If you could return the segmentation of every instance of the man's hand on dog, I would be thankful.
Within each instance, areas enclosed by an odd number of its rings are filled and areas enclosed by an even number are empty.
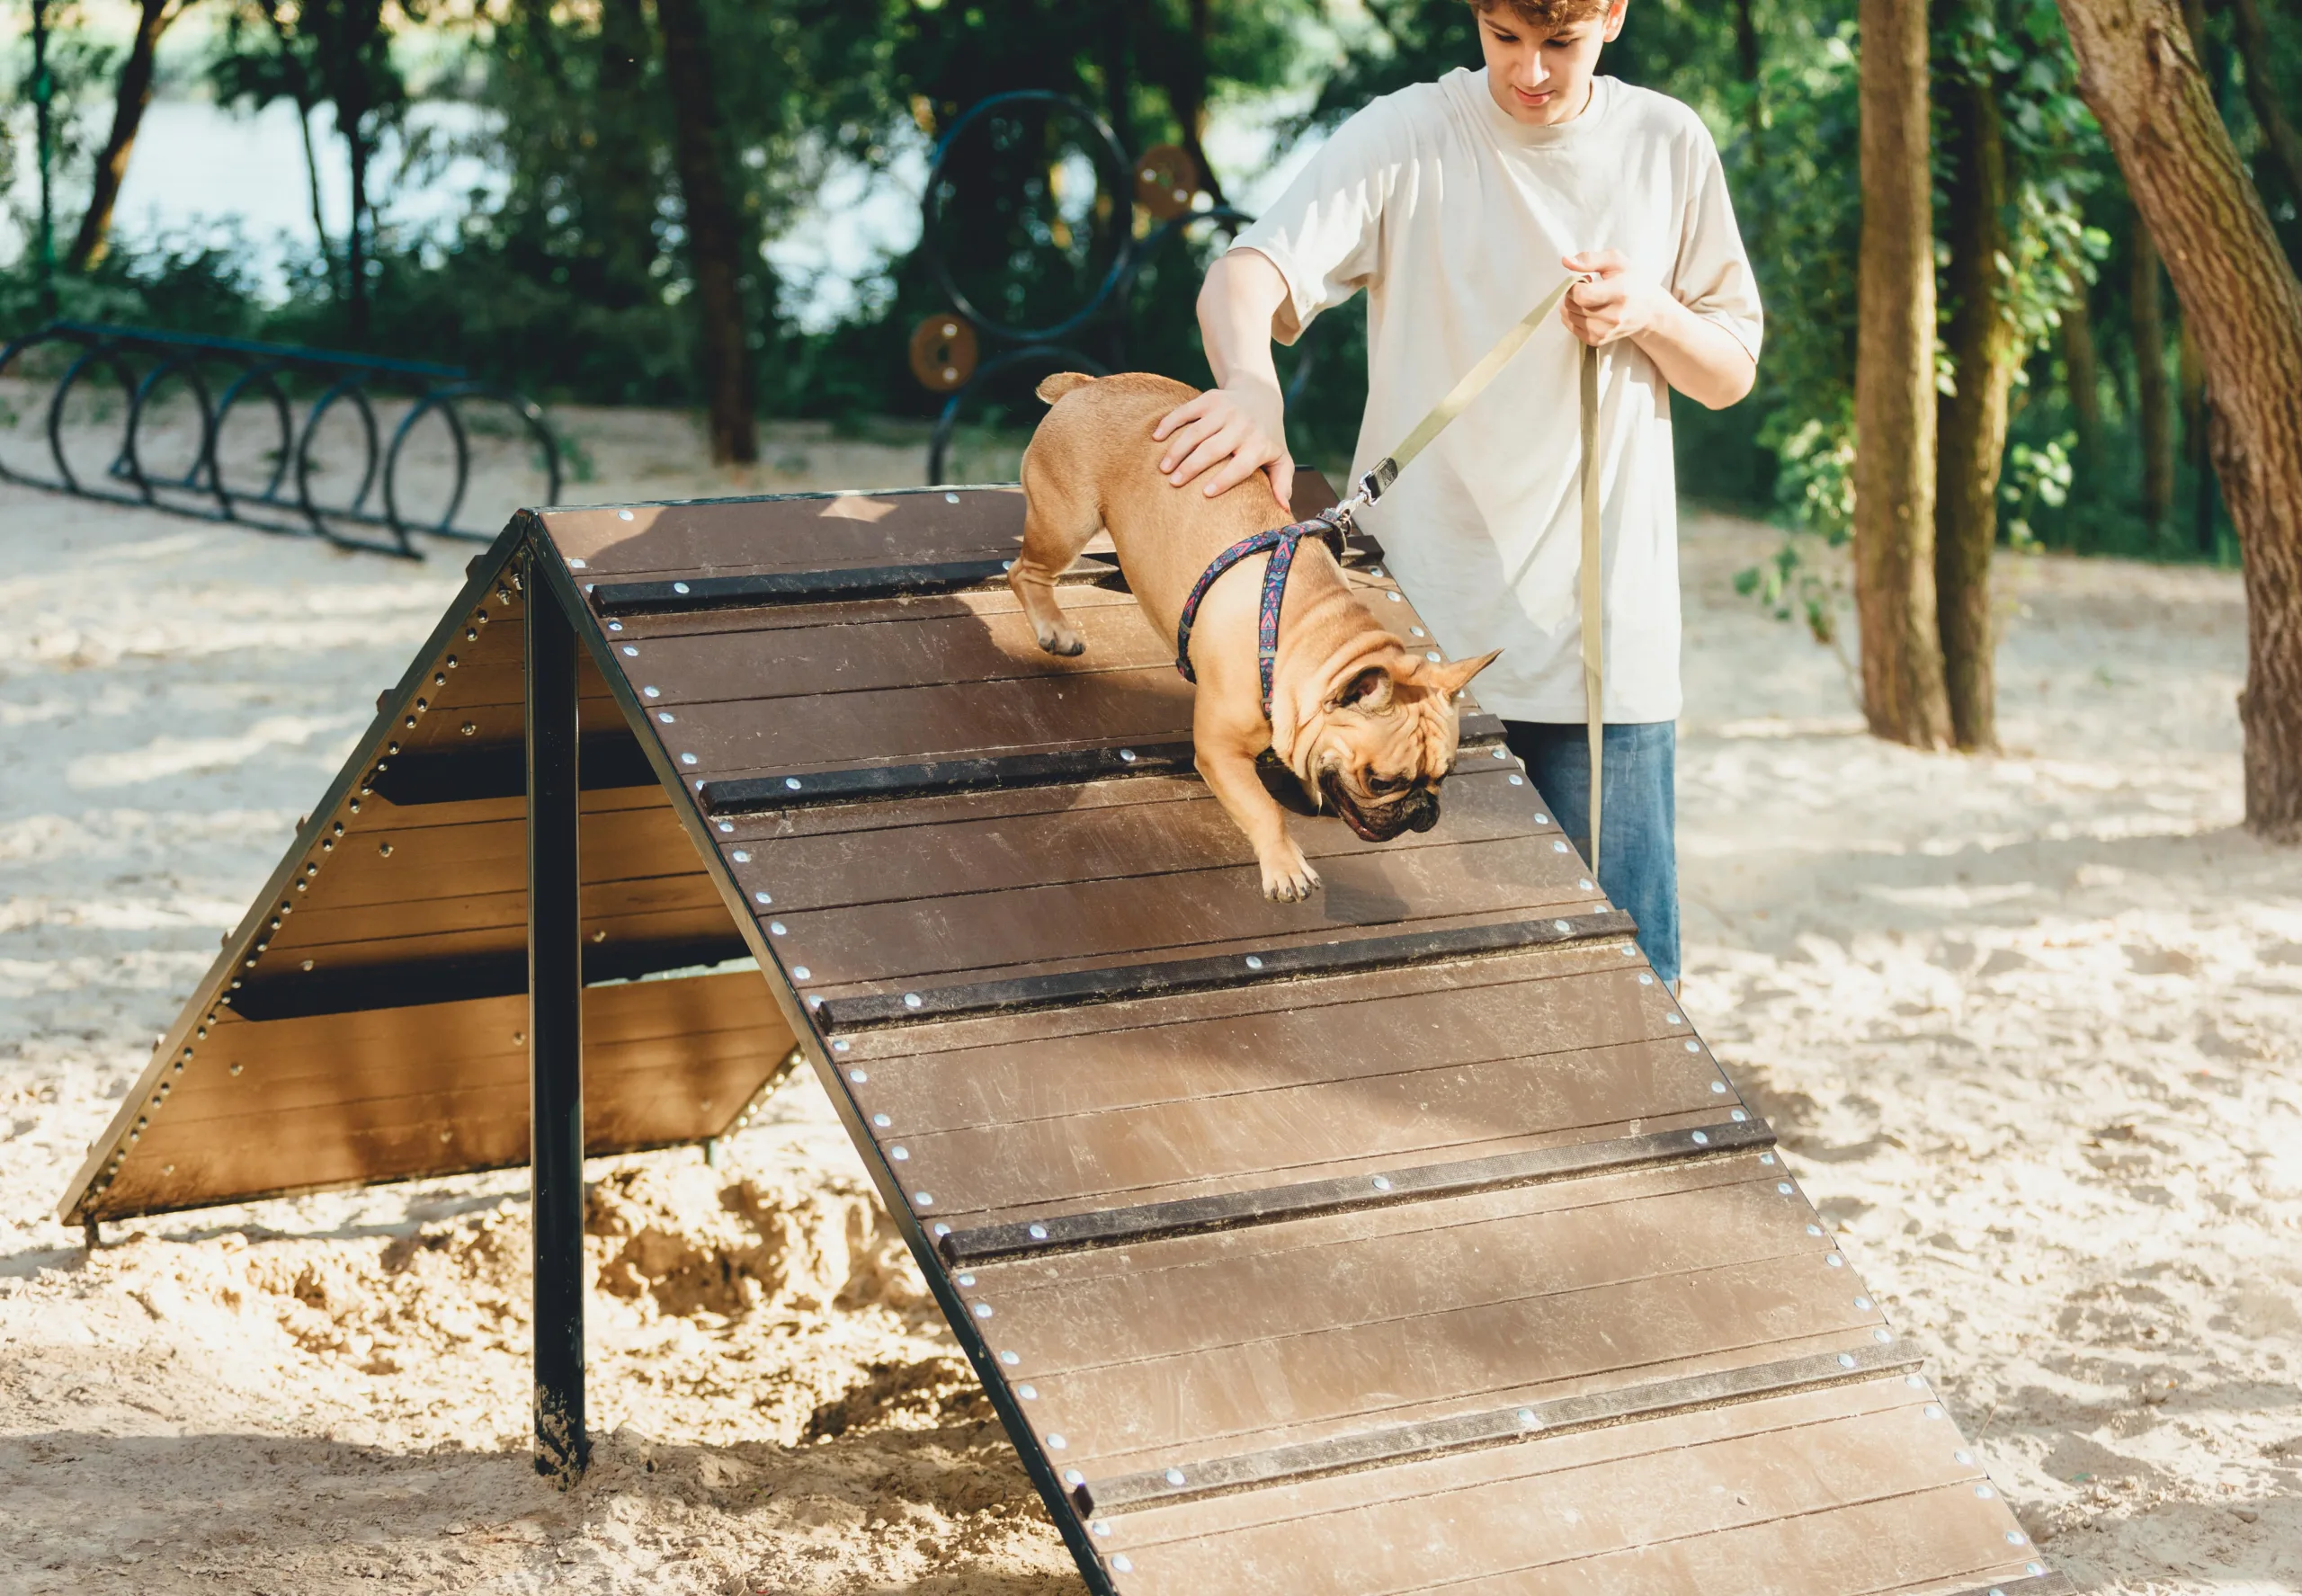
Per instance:
[[[1598,347],[1626,338],[1635,339],[1656,329],[1678,304],[1660,283],[1635,272],[1628,259],[1619,251],[1608,250],[1564,256],[1563,264],[1571,272],[1590,274],[1593,280],[1577,283],[1567,291],[1562,305],[1562,317],[1570,332],[1584,343]]]
[[[1235,388],[1209,388],[1164,415],[1152,433],[1154,440],[1166,444],[1158,467],[1173,486],[1182,486],[1206,475],[1204,495],[1217,497],[1260,470],[1268,470],[1272,489],[1282,506],[1290,504],[1294,467],[1284,440],[1282,396],[1276,387],[1250,381]]]

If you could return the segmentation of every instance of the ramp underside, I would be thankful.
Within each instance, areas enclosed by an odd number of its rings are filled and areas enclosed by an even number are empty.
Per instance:
[[[1157,1593],[1689,1592],[1830,1596],[2061,1592],[1744,1103],[1475,705],[1436,830],[1371,846],[1328,818],[1291,822],[1326,886],[1306,905],[1263,900],[1250,848],[1191,772],[1189,687],[1093,546],[1063,593],[1088,649],[1068,661],[1042,655],[1000,577],[1022,530],[1014,490],[937,490],[547,513],[514,525],[530,547],[520,588],[509,535],[404,691],[447,693],[477,657],[495,659],[487,691],[394,708],[393,749],[347,773],[359,837],[296,898],[293,856],[271,902],[296,902],[239,989],[189,1012],[270,1048],[156,1116],[125,1161],[94,1158],[80,1211],[296,1182],[266,1172],[354,1155],[279,1146],[309,1079],[352,1080],[379,1165],[460,1146],[467,1098],[495,1162],[525,1133],[517,989],[492,989],[522,941],[518,662],[506,620],[526,602],[562,603],[586,644],[585,932],[603,931],[586,996],[586,1101],[609,1079],[636,1141],[737,1111],[794,1037],[819,1074],[1093,1590]],[[432,962],[405,987],[452,1003],[344,1009],[396,947],[421,946]],[[1435,649],[1413,603],[1363,543],[1353,579],[1396,631]],[[424,858],[453,919],[379,867]],[[409,1092],[411,1052],[446,1046],[451,1010],[470,1037]],[[485,637],[497,655],[435,661]]]
[[[530,1152],[522,603],[509,539],[473,562],[473,579],[399,684],[381,696],[376,720],[168,1032],[112,1125],[93,1146],[62,1207],[67,1217],[113,1218],[301,1190],[523,1164]],[[791,1031],[757,976],[743,933],[596,666],[585,661],[581,686],[585,771],[581,826],[586,1027],[585,1141],[593,1155],[699,1141],[727,1131],[794,1060]]]

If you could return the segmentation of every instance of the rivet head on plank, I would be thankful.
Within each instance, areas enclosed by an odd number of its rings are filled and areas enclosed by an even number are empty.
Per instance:
[[[1524,784],[1522,777],[1514,774],[1508,777],[1509,785],[1521,786]]]
[[[923,1001],[919,994],[908,993],[904,995],[903,1001],[906,1008],[915,1010],[923,1006]]]
[[[866,1072],[861,1069],[857,1069],[849,1071],[849,1078],[852,1083],[863,1083],[867,1082],[869,1077]]]
[[[934,1200],[932,1194],[924,1191],[914,1193],[914,1200],[916,1206],[923,1208],[932,1207]],[[986,1305],[983,1309],[983,1316],[988,1316],[989,1310]]]
[[[1775,1155],[1771,1153],[1761,1154],[1760,1161],[1762,1165],[1772,1166],[1776,1162]]]
[[[1503,747],[1496,747],[1492,753],[1492,757],[1497,761],[1505,760],[1508,756],[1508,749]]]
[[[1893,1335],[1891,1332],[1884,1328],[1879,1328],[1873,1331],[1873,1339],[1880,1344],[1888,1344],[1894,1340]]]
[[[2027,1538],[2022,1533],[2016,1531],[2007,1531],[2003,1537],[2008,1545],[2018,1546],[2025,1544]]]
[[[1130,1559],[1123,1553],[1113,1556],[1111,1565],[1116,1571],[1124,1573],[1132,1571],[1133,1565]]]
[[[884,1113],[878,1113],[873,1116],[873,1123],[875,1127],[884,1128],[891,1127],[891,1117]]]
[[[1569,851],[1566,843],[1563,841],[1554,841],[1553,847],[1555,852],[1564,853]]]
[[[1067,1440],[1062,1434],[1050,1432],[1046,1438],[1046,1443],[1051,1449],[1059,1450],[1067,1449]]]
[[[1402,595],[1394,590],[1388,593],[1389,601],[1396,603],[1404,602]]]
[[[1572,930],[1571,923],[1563,919],[1554,921],[1554,929],[1562,934],[1570,933]]]
[[[1180,1468],[1170,1467],[1164,1471],[1164,1478],[1172,1486],[1182,1486],[1186,1482],[1186,1476]]]
[[[1379,1190],[1391,1190],[1392,1183],[1387,1176],[1379,1174],[1372,1178],[1372,1186]]]
[[[625,509],[618,511],[618,519],[624,521],[630,521],[635,518],[632,510]]]
[[[1709,1140],[1706,1132],[1698,1130],[1691,1133],[1691,1140],[1698,1145],[1708,1145]]]
[[[1123,748],[1119,751],[1119,757],[1124,762],[1135,762],[1138,757],[1132,749]]]
[[[795,979],[805,980],[811,977],[811,971],[809,967],[805,966],[796,966],[792,967],[791,974]]]
[[[764,906],[772,905],[772,900],[771,895],[764,891],[755,891],[754,895],[755,902],[759,905]]]
[[[994,1309],[988,1303],[978,1302],[971,1306],[973,1313],[977,1319],[987,1319],[994,1316]]]
[[[1723,1081],[1714,1080],[1710,1084],[1710,1091],[1715,1094],[1724,1094],[1727,1089],[1726,1084]]]
[[[684,582],[675,581],[673,584],[674,593],[683,595],[689,593],[691,590],[688,584]]]
[[[1034,1386],[1025,1384],[1017,1387],[1017,1394],[1020,1398],[1026,1401],[1037,1401],[1038,1394]]]
[[[1905,1377],[1905,1383],[1911,1389],[1923,1389],[1925,1385],[1923,1378],[1920,1375],[1914,1373]]]
[[[901,1146],[896,1146],[890,1148],[890,1156],[894,1161],[900,1162],[907,1161],[910,1155],[907,1148]]]
[[[1516,1414],[1518,1422],[1523,1428],[1535,1429],[1541,1427],[1541,1419],[1531,1408],[1521,1408]]]
[[[1578,880],[1578,889],[1585,891],[1595,890],[1593,882],[1587,878]]]
[[[948,1224],[939,1223],[932,1227],[932,1234],[939,1238],[950,1235],[950,1227]]]
[[[1020,1354],[1012,1351],[1004,1351],[999,1353],[1000,1360],[1003,1364],[1013,1367],[1020,1363]],[[1071,1484],[1079,1483],[1076,1477],[1066,1476]]]
[[[1099,1537],[1108,1537],[1111,1532],[1111,1527],[1108,1520],[1094,1520],[1091,1527],[1092,1533]]]
[[[723,833],[732,833],[735,828],[733,822],[723,819],[716,823],[718,830]]]
[[[621,648],[622,654],[628,657],[637,657],[639,651],[635,645],[624,645]]]
[[[1818,1237],[1824,1235],[1819,1225],[1810,1224],[1806,1226],[1807,1234],[1811,1236]]]
[[[769,928],[772,935],[781,936],[787,934],[787,928],[784,923],[779,921],[771,921]]]
[[[735,862],[746,863],[750,861],[751,858],[750,851],[744,850],[736,850],[731,852],[731,857]]]
[[[1971,1467],[1974,1463],[1974,1457],[1968,1452],[1962,1449],[1954,1452],[1954,1460],[1960,1465]]]
[[[675,718],[672,713],[667,711],[658,711],[656,717],[659,723],[667,725],[675,723]]]
[[[1837,1356],[1837,1362],[1843,1368],[1853,1369],[1856,1365],[1856,1359],[1850,1353],[1842,1353]]]
[[[2043,1574],[2046,1571],[2044,1565],[2035,1561],[2025,1565],[2025,1573],[2034,1576]]]
[[[786,777],[784,784],[788,790],[799,790],[803,785],[798,777]]]
[[[661,696],[659,688],[650,685],[643,685],[642,691],[644,696],[653,700]]]
[[[1029,1234],[1034,1240],[1044,1240],[1048,1238],[1048,1231],[1043,1224],[1034,1223],[1029,1226]]]
[[[691,767],[699,762],[697,756],[691,753],[683,753],[680,756],[682,763]]]
[[[1794,1189],[1793,1185],[1788,1181],[1779,1182],[1776,1189],[1779,1194],[1789,1196],[1793,1194]],[[1810,1233],[1819,1234],[1818,1227],[1809,1226]]]
[[[947,492],[944,496],[948,504],[956,504],[960,502],[959,494],[953,492]]]
[[[1827,1255],[1825,1261],[1827,1266],[1833,1268],[1843,1267],[1844,1261],[1842,1255],[1834,1253]]]
[[[1859,1311],[1870,1311],[1874,1306],[1873,1301],[1867,1297],[1859,1297],[1854,1299],[1854,1305]]]
[[[622,623],[619,621],[609,621],[608,629],[612,632],[621,632],[624,629]],[[468,636],[475,635],[468,633]]]
[[[1539,825],[1546,825],[1549,823],[1548,816],[1539,812],[1534,817],[1535,823]]]
[[[1675,1026],[1685,1023],[1682,1016],[1675,1012],[1666,1013],[1666,1023]]]
[[[1260,969],[1263,967],[1263,962],[1260,957],[1250,955],[1245,958],[1245,962],[1247,968],[1254,969]]]
[[[1441,663],[1441,655],[1437,650],[1426,651],[1425,658],[1432,663]]]
[[[850,1050],[851,1045],[847,1039],[840,1039],[833,1041],[831,1045],[834,1052],[844,1053]]]
[[[1685,1050],[1691,1053],[1700,1053],[1700,1044],[1693,1040],[1690,1040],[1685,1043]]]

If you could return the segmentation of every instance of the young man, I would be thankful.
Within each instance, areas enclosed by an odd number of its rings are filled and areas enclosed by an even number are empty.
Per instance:
[[[1486,64],[1379,100],[1343,125],[1278,202],[1209,272],[1198,309],[1216,388],[1173,411],[1157,428],[1171,482],[1218,495],[1263,468],[1284,504],[1293,477],[1270,339],[1292,343],[1316,314],[1368,290],[1370,388],[1353,476],[1393,449],[1472,366],[1566,273],[1592,273],[1512,361],[1363,517],[1451,657],[1503,650],[1476,688],[1561,824],[1588,854],[1588,758],[1579,638],[1578,340],[1600,348],[1604,658],[1602,887],[1639,923],[1641,946],[1663,980],[1679,979],[1673,779],[1681,620],[1668,387],[1713,408],[1737,402],[1753,386],[1762,315],[1712,140],[1693,111],[1667,97],[1594,75],[1601,50],[1622,29],[1628,0],[1472,0]]]

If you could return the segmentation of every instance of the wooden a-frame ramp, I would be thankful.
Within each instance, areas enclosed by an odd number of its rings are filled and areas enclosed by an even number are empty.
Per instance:
[[[1307,905],[1266,903],[1245,842],[1190,771],[1188,690],[1110,568],[1090,550],[1066,602],[1090,646],[1076,661],[1042,655],[999,578],[1022,530],[1017,490],[977,487],[522,513],[487,552],[77,1173],[60,1211],[87,1224],[272,1193],[533,1163],[539,1466],[569,1476],[583,1466],[581,1155],[708,1139],[735,1128],[795,1060],[816,1068],[1093,1591],[1174,1596],[1366,1596],[1377,1592],[2034,1596],[2071,1587],[2046,1568],[1773,1148],[1499,743],[1499,724],[1471,710],[1437,830],[1370,847],[1329,819],[1293,823],[1327,883]],[[1414,608],[1363,544],[1351,561],[1380,614],[1419,638]],[[1333,500],[1307,472],[1298,515]]]

